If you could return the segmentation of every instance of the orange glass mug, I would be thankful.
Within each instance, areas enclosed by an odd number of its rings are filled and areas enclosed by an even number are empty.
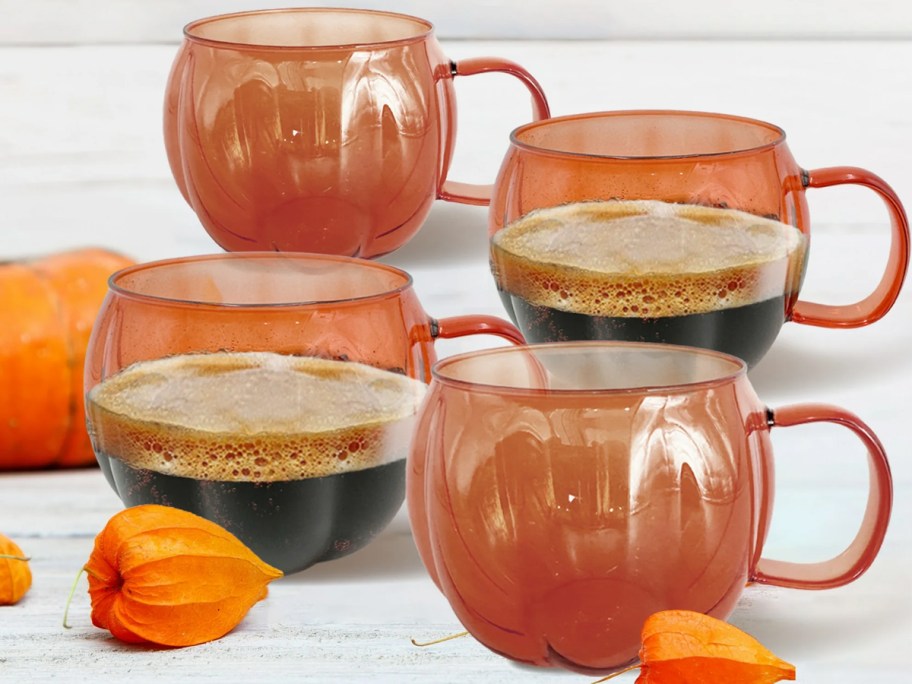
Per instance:
[[[288,573],[356,551],[380,533],[404,502],[406,456],[418,400],[422,398],[434,357],[434,339],[489,332],[520,344],[523,338],[511,324],[490,316],[464,316],[434,320],[421,307],[407,272],[374,262],[337,256],[248,252],[176,259],[138,265],[115,273],[95,324],[87,354],[85,377],[88,430],[103,473],[126,505],[158,503],[187,509],[225,526],[265,560]]]
[[[890,310],[900,291],[909,262],[909,230],[907,217],[897,194],[875,174],[856,167],[833,167],[807,171],[798,166],[779,127],[760,121],[727,115],[677,111],[613,111],[554,118],[516,128],[498,176],[489,214],[492,269],[504,304],[530,343],[578,339],[609,339],[664,342],[709,348],[737,355],[753,365],[767,352],[785,321],[831,327],[857,327],[875,322]],[[890,215],[892,242],[888,261],[878,287],[862,301],[841,307],[798,300],[811,234],[805,189],[858,183],[881,195]]]
[[[501,71],[515,76],[530,90],[535,120],[550,115],[546,99],[537,81],[519,65],[501,58],[485,57],[452,62],[445,57],[427,20],[400,14],[354,9],[298,8],[228,14],[190,22],[168,79],[164,113],[164,136],[170,167],[181,191],[213,239],[225,249],[301,251],[372,257],[396,250],[417,232],[436,198],[487,205],[491,186],[474,186],[447,180],[456,134],[455,76]]]
[[[808,589],[834,588],[855,580],[871,565],[882,544],[891,511],[892,485],[887,458],[876,436],[860,419],[840,408],[815,403],[767,409],[756,396],[741,359],[711,351],[672,345],[610,342],[565,342],[461,354],[439,361],[418,419],[407,470],[407,497],[413,532],[422,560],[459,619],[474,637],[496,652],[526,663],[588,671],[616,670],[637,657],[641,626],[650,614],[665,609],[688,609],[724,618],[731,612],[747,581]],[[843,554],[823,563],[793,563],[761,558],[773,504],[772,428],[820,421],[838,423],[856,434],[867,449],[871,476],[867,507],[858,534]]]

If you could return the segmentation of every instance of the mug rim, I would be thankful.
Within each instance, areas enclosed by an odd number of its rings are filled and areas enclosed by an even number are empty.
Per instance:
[[[430,21],[416,16],[398,12],[371,9],[324,7],[295,7],[256,9],[207,16],[196,19],[186,24],[182,30],[185,40],[198,44],[221,48],[279,51],[316,51],[377,49],[408,45],[423,42],[434,33],[434,26]],[[241,42],[202,37],[191,33],[199,27],[217,22],[239,18],[260,16],[272,14],[306,14],[316,13],[354,14],[382,16],[412,21],[424,26],[424,31],[414,36],[382,41],[372,41],[326,45],[274,45],[266,43]]]
[[[556,342],[499,347],[466,352],[446,357],[435,362],[431,369],[432,380],[446,386],[468,391],[497,395],[534,397],[553,396],[569,397],[578,396],[612,396],[636,394],[651,395],[673,394],[722,386],[732,383],[747,374],[747,363],[736,356],[704,348],[663,343],[617,341],[613,340],[576,340]],[[539,350],[571,350],[584,348],[611,350],[616,349],[656,351],[663,351],[684,356],[698,356],[711,357],[730,364],[734,367],[728,372],[720,373],[708,379],[684,383],[646,384],[629,387],[594,389],[572,388],[539,388],[521,387],[459,379],[447,375],[443,372],[449,366],[478,358]]]
[[[326,254],[295,252],[251,251],[247,252],[231,252],[177,257],[134,264],[110,274],[107,283],[109,292],[130,300],[176,307],[222,309],[236,311],[249,310],[253,311],[280,310],[326,306],[344,306],[399,297],[413,286],[413,278],[408,272],[390,265],[355,257]],[[359,268],[380,270],[402,278],[401,284],[379,292],[351,297],[332,299],[297,300],[256,303],[242,303],[220,302],[185,299],[141,292],[120,284],[121,279],[140,272],[178,265],[206,262],[229,261],[250,261],[262,259],[274,259],[299,262],[337,262],[355,266]]]
[[[668,161],[729,158],[754,154],[780,146],[786,139],[786,132],[779,126],[759,119],[731,114],[693,110],[655,109],[633,109],[631,110],[609,110],[572,114],[528,123],[515,128],[510,134],[509,139],[511,145],[527,152],[560,158],[638,162],[651,161]],[[520,136],[534,129],[589,119],[601,119],[630,116],[687,117],[705,119],[719,119],[762,127],[775,132],[777,137],[769,142],[758,145],[716,152],[658,155],[621,155],[599,154],[561,150],[537,145],[521,140]]]

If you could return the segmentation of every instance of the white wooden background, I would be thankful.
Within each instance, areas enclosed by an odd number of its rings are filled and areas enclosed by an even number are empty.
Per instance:
[[[844,164],[865,165],[885,177],[912,206],[912,9],[904,0],[723,2],[502,0],[489,2],[362,2],[432,18],[451,58],[494,53],[516,60],[539,77],[557,114],[606,109],[661,107],[722,111],[770,120],[786,128],[794,155],[806,167]],[[81,590],[71,610],[72,632],[59,627],[65,594],[97,531],[121,505],[96,470],[71,473],[0,474],[0,530],[19,540],[33,557],[34,587],[23,603],[0,611],[0,682],[94,679],[102,681],[228,681],[487,682],[588,682],[588,677],[518,668],[467,639],[419,652],[407,638],[441,635],[460,629],[444,600],[427,578],[413,550],[404,513],[374,545],[350,558],[280,581],[232,635],[203,647],[163,652],[124,647],[89,625],[87,596]],[[0,0],[0,259],[98,243],[144,260],[216,250],[175,188],[161,143],[161,94],[183,23],[200,16],[273,3],[190,0]],[[786,325],[770,355],[751,373],[758,394],[772,406],[815,399],[840,404],[861,415],[879,433],[892,459],[897,492],[893,520],[880,558],[870,572],[850,587],[821,593],[750,589],[732,619],[798,666],[799,683],[906,683],[912,632],[912,432],[912,294],[907,288],[889,317],[867,329],[836,331]],[[779,459],[779,492],[769,555],[811,560],[841,551],[861,510],[866,473],[858,447],[838,428],[814,426],[773,433]],[[502,314],[487,267],[484,210],[438,203],[416,239],[386,260],[412,272],[424,308],[437,317],[472,312]],[[811,193],[814,245],[804,295],[838,304],[859,297],[873,286],[886,251],[883,207],[864,190],[833,190]],[[528,101],[522,88],[504,76],[459,79],[460,133],[453,177],[477,181],[492,180],[513,125],[527,119]],[[440,343],[440,355],[493,344],[475,339]]]
[[[906,0],[767,0],[759,2],[744,0],[519,0],[323,0],[312,3],[284,3],[273,0],[0,0],[0,44],[52,44],[173,42],[186,22],[203,16],[259,8],[299,5],[354,7],[397,11],[430,19],[443,39],[784,39],[903,39],[912,37],[912,8]]]

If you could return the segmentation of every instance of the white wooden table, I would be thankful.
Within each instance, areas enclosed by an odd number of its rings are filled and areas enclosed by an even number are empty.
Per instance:
[[[68,472],[0,474],[0,529],[32,555],[33,588],[18,606],[0,608],[0,681],[193,681],[537,682],[590,682],[586,676],[516,666],[467,638],[419,650],[408,641],[455,633],[461,627],[426,575],[414,551],[404,511],[374,544],[354,556],[280,580],[235,631],[217,642],[181,650],[151,650],[123,645],[91,625],[84,579],[70,612],[71,630],[60,627],[69,584],[89,555],[94,536],[121,505],[97,469]],[[0,259],[90,244],[106,246],[145,260],[217,250],[179,195],[167,170],[161,139],[160,108],[164,83],[175,45],[5,48],[0,59]],[[457,42],[446,46],[451,57],[496,53],[520,61],[542,81],[557,114],[594,110],[655,107],[721,111],[766,119],[786,128],[793,153],[804,167],[850,164],[868,167],[885,177],[912,206],[912,43],[908,42]],[[858,412],[878,433],[892,458],[896,498],[892,523],[880,557],[869,572],[849,587],[820,593],[750,587],[731,620],[797,666],[799,682],[825,684],[906,682],[912,627],[912,298],[908,289],[886,319],[864,330],[834,331],[787,324],[773,350],[751,375],[759,394],[770,406],[820,399]],[[860,447],[839,428],[813,426],[773,432],[778,458],[779,495],[768,555],[799,560],[822,559],[843,549],[861,516],[867,476]],[[425,308],[435,317],[471,312],[502,314],[488,270],[484,210],[438,203],[417,239],[385,260],[411,271]],[[863,191],[826,190],[811,194],[814,244],[804,295],[836,304],[860,297],[875,284],[886,253],[886,215],[878,201]],[[528,102],[520,87],[504,76],[459,80],[461,130],[453,178],[478,181],[492,180],[513,124],[526,119]],[[437,353],[445,355],[497,342],[479,338],[440,343]]]

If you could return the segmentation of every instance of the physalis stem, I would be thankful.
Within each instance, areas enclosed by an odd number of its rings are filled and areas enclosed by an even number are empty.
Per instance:
[[[428,642],[417,642],[414,638],[410,639],[412,644],[417,647],[425,647],[434,645],[470,635],[468,631],[464,631],[459,633],[454,634]]]

